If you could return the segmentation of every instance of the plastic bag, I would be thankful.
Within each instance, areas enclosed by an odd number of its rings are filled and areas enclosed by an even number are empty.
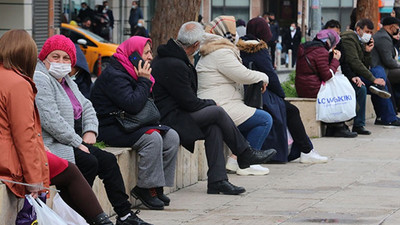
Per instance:
[[[30,204],[32,204],[34,209],[35,209],[37,215],[37,219],[38,225],[69,225],[66,223],[52,210],[42,201],[38,197],[36,200],[30,195],[26,195],[26,199],[28,200]]]
[[[25,198],[23,208],[18,212],[16,220],[16,225],[37,225],[37,216],[35,211],[33,208],[32,204]],[[44,202],[46,201],[46,193],[43,193],[38,196],[42,199],[43,203]]]
[[[85,219],[81,216],[69,206],[67,205],[58,193],[54,196],[53,203],[53,208],[54,212],[58,214],[68,225],[87,225]]]
[[[341,73],[336,73],[333,77],[324,84],[321,84],[321,86],[317,96],[316,109],[316,120],[329,123],[340,122],[346,121],[352,119],[356,114],[356,97],[354,89],[347,78]],[[333,73],[331,69],[332,75]]]

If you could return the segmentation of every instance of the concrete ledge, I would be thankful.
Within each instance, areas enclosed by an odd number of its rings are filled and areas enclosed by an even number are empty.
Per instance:
[[[207,170],[208,170],[204,147],[204,141],[198,141],[195,146],[195,150],[193,154],[191,153],[181,146],[178,152],[176,165],[175,186],[170,188],[165,188],[166,194],[176,191],[180,189],[194,184],[201,180],[207,179]],[[126,192],[129,195],[131,189],[136,185],[138,169],[137,170],[138,155],[136,151],[129,148],[121,148],[107,147],[105,150],[114,154],[117,158],[125,184]],[[23,205],[24,200],[16,198],[7,188],[4,183],[0,183],[0,217],[2,220],[2,224],[15,224],[16,215]],[[110,215],[116,215],[107,197],[102,181],[97,177],[93,185],[93,189],[104,211]],[[130,196],[130,201],[134,207],[141,203]],[[47,204],[52,208],[52,199],[55,193],[51,192],[49,201],[47,199]]]
[[[321,137],[324,132],[324,127],[322,126],[320,121],[316,121],[316,98],[284,98],[289,102],[298,107],[302,120],[308,136],[313,137]],[[366,120],[373,118],[375,118],[375,114],[372,103],[370,95],[367,95],[366,106]],[[352,121],[347,123],[351,126]]]

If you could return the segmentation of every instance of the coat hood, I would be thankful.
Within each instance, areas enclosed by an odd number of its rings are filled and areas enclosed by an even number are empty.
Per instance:
[[[214,35],[205,35],[205,37],[200,48],[200,54],[201,56],[205,56],[217,50],[222,49],[231,49],[240,59],[240,55],[238,50],[236,46],[227,39]]]
[[[298,50],[297,57],[298,58],[299,58],[314,50],[316,48],[323,47],[325,50],[325,43],[324,43],[321,41],[317,40],[313,40],[300,45]]]
[[[264,41],[260,40],[244,40],[240,39],[237,44],[238,49],[246,53],[254,53],[258,52],[263,49],[267,49],[267,45]]]
[[[77,58],[75,66],[76,66],[90,74],[88,64],[84,55],[78,44],[75,44],[76,52],[76,58]]]
[[[186,62],[184,63],[190,63],[189,59],[184,50],[175,40],[171,38],[166,44],[162,45],[159,46],[157,50],[158,54],[158,57],[162,58],[163,57],[171,57],[180,59],[184,61]]]

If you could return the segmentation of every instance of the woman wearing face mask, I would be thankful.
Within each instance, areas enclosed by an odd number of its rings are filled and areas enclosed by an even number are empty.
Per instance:
[[[341,56],[341,51],[335,50],[335,46],[339,43],[340,38],[336,31],[329,29],[324,29],[319,32],[314,39],[315,40],[300,45],[297,58],[296,72],[295,85],[298,96],[305,98],[316,98],[322,82],[325,82],[332,78],[332,72],[335,74],[340,64],[339,60]],[[357,132],[350,132],[348,128],[342,121],[338,123],[331,123],[327,124],[326,136],[335,137],[342,137],[353,138],[357,136]],[[333,56],[330,60],[330,52],[333,52]]]
[[[236,24],[234,16],[221,16],[214,19],[211,23],[206,26],[205,30],[208,34],[200,48],[200,53],[201,57],[196,67],[198,75],[198,97],[204,99],[212,99],[226,111],[240,131],[249,142],[251,147],[256,150],[260,150],[272,126],[272,118],[270,114],[265,111],[244,105],[243,86],[263,81],[264,84],[263,89],[264,92],[269,80],[268,76],[264,73],[248,69],[242,64],[239,51],[234,44],[236,33]],[[269,169],[258,165],[253,165],[246,169],[240,169],[237,164],[236,157],[232,156],[227,159],[227,169],[237,173],[239,175],[265,175],[269,173]]]
[[[116,52],[110,59],[110,64],[102,73],[96,81],[91,94],[91,99],[98,114],[100,125],[99,127],[100,131],[99,139],[111,146],[120,147],[131,147],[138,152],[140,158],[138,164],[138,176],[137,185],[131,190],[131,194],[135,199],[140,199],[145,206],[151,209],[161,210],[170,204],[170,200],[163,192],[163,186],[169,186],[170,187],[174,185],[175,166],[176,156],[179,146],[179,137],[175,130],[157,123],[153,125],[142,127],[130,132],[124,130],[122,126],[118,123],[116,114],[121,111],[134,115],[141,111],[152,94],[152,87],[155,81],[151,74],[150,61],[152,60],[151,39],[138,36],[134,36],[123,42],[117,49]],[[137,69],[129,59],[133,52],[137,52],[145,62],[143,66],[140,61]]]
[[[102,150],[94,146],[98,132],[98,122],[95,111],[90,101],[83,96],[75,83],[68,75],[71,71],[71,67],[75,66],[76,62],[76,50],[74,45],[71,40],[62,35],[55,35],[46,40],[38,57],[39,59],[35,70],[34,79],[38,89],[38,93],[36,97],[36,101],[42,123],[43,135],[43,139],[46,145],[58,156],[76,164],[88,182],[90,186],[92,186],[96,176],[102,179],[107,195],[112,206],[117,215],[117,224],[121,225],[140,224],[147,224],[131,211],[131,205],[129,201],[129,197],[125,192],[125,185],[115,156],[111,153]]]
[[[35,42],[25,30],[9,30],[0,39],[0,75],[1,79],[0,86],[0,138],[1,154],[4,156],[0,162],[0,178],[17,182],[24,182],[32,186],[26,186],[12,183],[4,182],[16,196],[21,198],[30,193],[35,197],[51,184],[56,186],[65,202],[86,219],[89,224],[100,225],[113,225],[101,208],[91,188],[75,165],[50,153],[43,143],[42,134],[38,112],[34,100],[37,90],[32,80],[37,58],[37,48]]]

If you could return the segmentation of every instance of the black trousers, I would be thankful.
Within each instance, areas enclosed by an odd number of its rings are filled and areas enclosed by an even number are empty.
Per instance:
[[[74,152],[76,164],[79,169],[85,178],[88,182],[91,187],[97,175],[102,179],[109,200],[114,209],[118,216],[122,217],[128,214],[131,210],[131,205],[128,200],[129,196],[125,192],[125,187],[124,183],[116,157],[111,153],[102,150],[96,147],[91,145],[85,144],[85,146],[89,148],[90,154],[87,153],[77,148],[74,148]]]
[[[222,107],[216,106],[209,106],[195,112],[190,113],[191,116],[205,134],[205,150],[209,169],[207,173],[209,183],[228,179],[225,167],[224,147],[223,143],[225,142],[234,155],[239,155],[250,146],[247,141],[242,135],[232,120]]]
[[[307,153],[309,153],[313,148],[313,147],[309,138],[305,130],[304,125],[302,122],[298,108],[289,102],[285,100],[286,111],[287,115],[287,126],[289,131],[292,136],[295,145],[299,148],[300,152]]]

